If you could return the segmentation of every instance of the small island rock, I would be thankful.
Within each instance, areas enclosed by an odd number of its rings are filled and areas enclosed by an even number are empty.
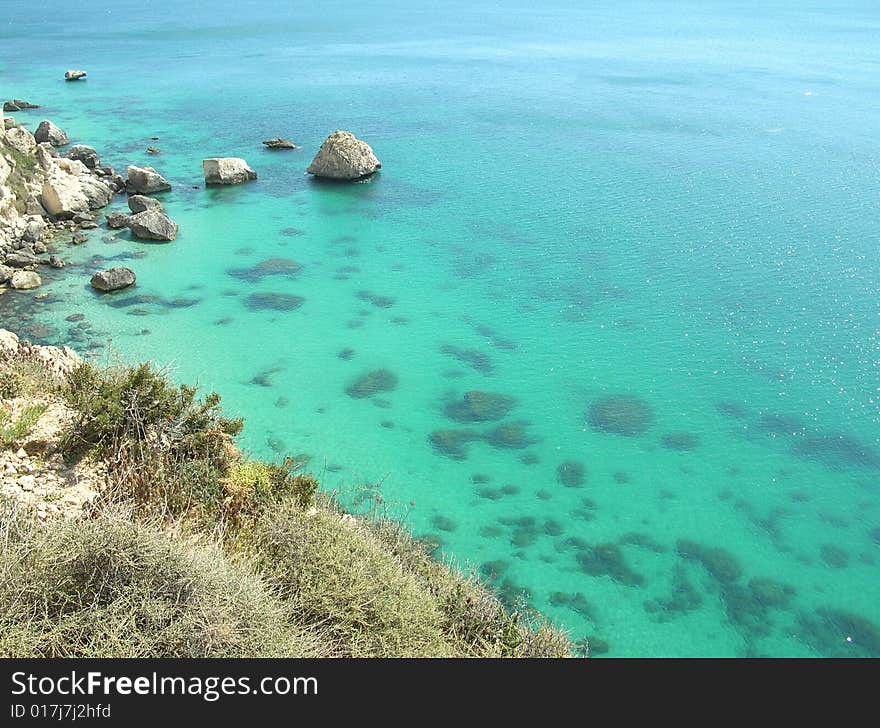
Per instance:
[[[147,240],[166,241],[174,240],[178,233],[178,225],[162,212],[150,209],[130,216],[127,225],[136,238]]]
[[[299,147],[289,140],[280,137],[276,137],[271,139],[262,141],[262,144],[266,146],[270,149],[298,149]]]
[[[127,172],[126,189],[129,194],[150,194],[167,191],[171,189],[171,185],[153,168],[149,166],[142,167],[132,166],[127,166]]]
[[[90,282],[92,287],[100,291],[107,292],[119,290],[133,285],[136,281],[135,273],[131,269],[119,266],[95,273]]]
[[[218,185],[237,184],[256,179],[257,175],[242,158],[209,158],[202,161],[205,180],[206,185]]]
[[[369,176],[382,167],[368,143],[358,139],[350,132],[339,130],[329,135],[320,148],[314,159],[307,169],[307,173],[319,177],[341,180],[354,180]]]
[[[85,70],[77,69],[68,69],[65,73],[64,77],[66,81],[77,81],[87,76],[87,72]]]

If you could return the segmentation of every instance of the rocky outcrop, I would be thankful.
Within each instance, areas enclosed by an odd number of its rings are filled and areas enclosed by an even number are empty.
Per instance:
[[[370,146],[347,131],[338,130],[329,135],[320,148],[314,159],[307,169],[307,173],[319,177],[340,180],[355,180],[371,175],[382,167]]]
[[[159,212],[164,212],[164,208],[161,202],[153,198],[141,195],[133,195],[128,197],[128,205],[131,212],[135,214],[149,210],[156,210]]]
[[[68,69],[65,73],[64,77],[66,81],[77,81],[82,79],[86,77],[88,73],[84,70],[78,69]]]
[[[12,113],[20,111],[22,109],[13,101],[5,101],[3,104],[3,112]]]
[[[89,170],[94,170],[100,166],[100,161],[97,153],[94,148],[86,145],[77,144],[70,147],[64,155],[66,158],[76,160],[82,162]]]
[[[178,233],[178,226],[165,214],[154,209],[150,209],[130,216],[127,224],[133,235],[137,238],[145,240],[168,241],[174,240]]]
[[[106,215],[106,222],[109,229],[119,229],[127,227],[130,215],[120,212],[114,212]]]
[[[135,284],[136,280],[135,274],[131,269],[124,267],[114,267],[107,270],[95,273],[91,279],[91,286],[97,290],[104,292],[109,292],[123,289]]]
[[[67,134],[53,123],[47,120],[40,121],[40,123],[34,135],[36,142],[39,143],[46,142],[55,147],[67,145],[69,141]]]
[[[4,137],[7,144],[21,153],[30,155],[35,153],[37,145],[34,135],[26,129],[22,127],[14,127],[5,131]]]
[[[158,173],[155,169],[149,166],[142,167],[132,166],[128,166],[127,170],[126,191],[130,194],[144,195],[157,193],[171,190],[171,186],[164,177]]]
[[[205,180],[206,185],[222,185],[237,184],[256,179],[257,175],[242,158],[209,158],[202,161]]]
[[[8,282],[11,278],[15,271],[12,267],[0,264],[0,284],[4,284]]]
[[[38,287],[43,283],[40,277],[35,271],[21,270],[17,270],[12,276],[10,280],[12,288],[19,290],[30,290]]]
[[[25,100],[19,99],[14,99],[13,103],[22,110],[29,109],[35,109],[40,108],[40,104],[34,104]]]
[[[98,209],[107,205],[112,200],[113,191],[109,185],[101,179],[91,174],[89,169],[81,162],[76,160],[63,158],[52,160],[41,193],[40,200],[47,213],[60,218],[74,217],[75,213]]]
[[[262,144],[269,148],[274,150],[289,149],[298,149],[299,147],[289,140],[280,137],[276,137],[271,139],[262,141]]]

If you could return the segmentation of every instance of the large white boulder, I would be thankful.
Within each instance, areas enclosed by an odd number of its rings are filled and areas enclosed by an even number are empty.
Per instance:
[[[381,164],[368,144],[358,139],[350,132],[339,130],[329,135],[322,145],[308,168],[307,173],[319,177],[342,180],[353,180],[368,176],[381,168]]]
[[[62,158],[52,160],[40,197],[40,201],[44,209],[50,214],[60,218],[71,217],[77,213],[101,208],[109,204],[113,196],[113,190],[102,180],[90,174],[88,168],[78,160]]]
[[[171,190],[171,186],[164,177],[158,173],[155,169],[149,166],[142,167],[132,166],[127,166],[127,172],[126,189],[129,194],[147,195]]]
[[[256,179],[257,175],[244,159],[229,157],[227,158],[209,158],[202,161],[205,180],[206,185],[220,185],[237,184]]]

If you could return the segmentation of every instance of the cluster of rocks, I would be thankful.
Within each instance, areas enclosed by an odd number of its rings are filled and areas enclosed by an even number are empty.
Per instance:
[[[73,417],[73,413],[57,398],[47,393],[0,400],[0,406],[10,422],[14,422],[27,410],[39,407],[43,411],[33,426],[15,442],[0,448],[0,494],[35,507],[40,520],[56,515],[76,516],[94,500],[106,482],[106,467],[84,459],[71,465],[65,462],[60,451],[61,440]],[[0,370],[13,364],[17,359],[38,363],[54,379],[61,382],[81,361],[77,354],[67,347],[34,346],[20,341],[14,333],[0,329]]]
[[[171,185],[153,166],[127,166],[125,179],[111,167],[104,165],[94,147],[71,143],[66,132],[49,120],[42,120],[33,133],[10,117],[4,117],[0,140],[0,294],[9,289],[30,290],[41,285],[40,266],[63,267],[65,262],[50,253],[48,246],[69,235],[67,241],[78,245],[87,239],[83,231],[98,228],[98,211],[110,204],[117,193],[127,192],[129,213],[114,211],[105,216],[109,229],[129,229],[133,238],[166,243],[177,238],[179,226],[167,215],[161,202],[150,196],[171,190]],[[369,176],[382,167],[370,146],[347,131],[338,130],[328,136],[306,171],[313,176],[337,180],[358,180]],[[217,157],[202,159],[205,185],[234,185],[256,180],[257,174],[243,158]],[[95,274],[91,282],[96,291],[109,292],[134,285],[137,276],[128,268],[115,268]],[[22,99],[12,99],[3,103],[5,113],[40,107]],[[269,149],[298,149],[291,141],[277,136],[262,143]],[[87,72],[71,68],[64,75],[69,82],[84,78]]]
[[[0,284],[25,291],[41,285],[39,266],[63,267],[63,260],[48,253],[48,245],[69,234],[68,242],[77,244],[85,241],[84,230],[98,228],[97,211],[109,204],[115,194],[124,189],[125,182],[112,167],[103,166],[95,149],[85,145],[71,145],[66,132],[47,119],[41,122],[33,133],[10,118],[4,118],[3,131],[0,137]],[[19,108],[34,108],[35,104],[23,107],[18,99],[14,104]],[[62,147],[69,147],[62,155]]]

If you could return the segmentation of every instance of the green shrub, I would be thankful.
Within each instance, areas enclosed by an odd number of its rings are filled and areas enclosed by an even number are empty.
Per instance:
[[[70,454],[93,453],[107,463],[116,483],[115,497],[133,497],[139,504],[176,514],[192,508],[216,517],[220,512],[224,495],[219,480],[238,456],[231,439],[241,431],[242,420],[225,418],[221,412],[219,395],[212,393],[199,400],[196,387],[172,384],[165,373],[156,370],[148,364],[132,367],[100,370],[85,363],[70,375],[64,398],[77,415],[65,434],[61,449]]]
[[[43,527],[36,526],[28,514],[17,513],[6,503],[0,510],[0,657],[316,657],[332,655],[319,630],[300,627],[287,607],[245,564],[232,565],[218,548],[172,541],[165,532],[107,515],[79,523],[59,521]]]
[[[45,368],[36,362],[15,359],[11,360],[0,359],[0,398],[8,399],[12,398],[56,393],[59,389],[59,384]]]
[[[14,422],[10,422],[11,416],[5,409],[0,409],[0,446],[7,447],[16,444],[28,434],[46,410],[46,405],[36,405],[25,408]]]
[[[455,656],[489,657],[570,656],[572,647],[566,635],[547,625],[523,621],[520,614],[508,614],[497,598],[476,577],[464,575],[432,559],[400,525],[389,522],[376,523],[344,515],[326,502],[313,511],[306,511],[291,498],[264,514],[247,534],[248,549],[261,569],[307,623],[325,626],[338,652],[356,657]]]

